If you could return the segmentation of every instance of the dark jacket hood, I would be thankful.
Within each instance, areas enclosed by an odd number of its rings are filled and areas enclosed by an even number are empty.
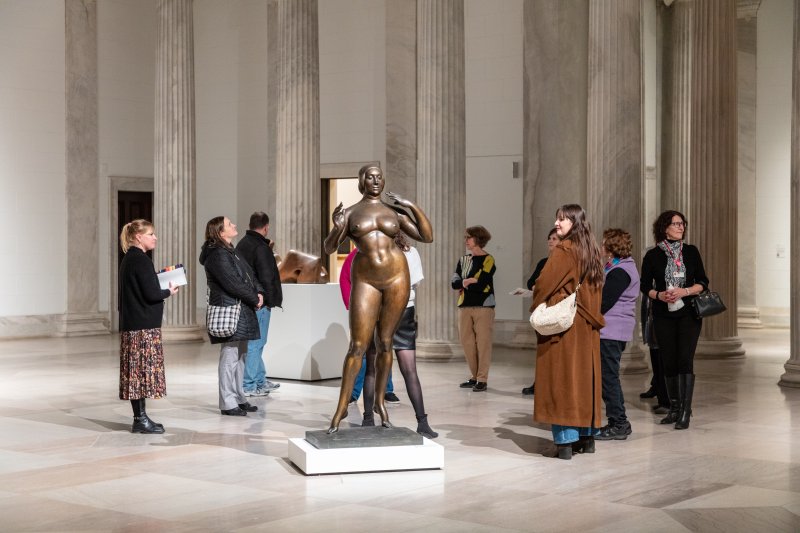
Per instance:
[[[206,241],[201,248],[201,252],[199,258],[199,264],[204,265],[208,257],[217,250],[222,250],[227,249],[212,241]]]

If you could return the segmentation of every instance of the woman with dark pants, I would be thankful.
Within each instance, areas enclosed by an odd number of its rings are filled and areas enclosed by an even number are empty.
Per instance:
[[[655,334],[661,354],[671,411],[661,420],[661,424],[674,424],[675,429],[685,429],[689,427],[695,378],[693,370],[693,360],[702,325],[702,319],[696,317],[690,301],[709,286],[700,253],[696,247],[684,243],[687,225],[685,216],[681,212],[669,210],[660,214],[653,225],[653,234],[657,245],[646,253],[642,266],[641,289],[644,295],[651,300]]]
[[[263,305],[263,290],[248,263],[238,256],[232,241],[238,234],[236,227],[227,217],[219,216],[208,221],[205,232],[205,242],[202,247],[199,262],[205,269],[209,291],[208,305],[231,306],[241,302],[241,310],[236,330],[232,336],[223,338],[208,334],[212,344],[221,344],[219,367],[219,407],[223,415],[246,416],[248,412],[257,411],[257,407],[248,403],[243,387],[244,367],[247,355],[248,341],[260,338],[260,330],[256,313]]]
[[[153,421],[146,415],[145,398],[163,398],[166,394],[164,360],[161,333],[164,300],[179,291],[170,283],[169,289],[161,289],[152,261],[146,254],[155,248],[157,240],[152,223],[141,218],[125,224],[120,235],[120,245],[125,255],[121,263],[119,273],[119,300],[120,363],[119,398],[131,401],[134,417],[131,433],[164,433],[164,426]]]
[[[605,404],[608,423],[595,438],[599,440],[625,440],[631,433],[631,425],[627,418],[624,403],[624,397],[619,376],[621,356],[627,343],[633,339],[633,331],[635,327],[635,308],[639,292],[639,274],[635,263],[631,256],[632,246],[631,234],[621,229],[612,228],[604,230],[602,248],[605,259],[605,279],[602,291],[601,313],[604,317],[606,325],[600,332],[601,369],[602,373],[602,397]]]

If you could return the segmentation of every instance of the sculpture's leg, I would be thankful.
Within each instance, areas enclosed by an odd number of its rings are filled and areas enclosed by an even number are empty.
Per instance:
[[[375,386],[376,406],[384,427],[391,427],[384,401],[388,377],[391,370],[393,358],[392,350],[393,346],[393,337],[408,301],[409,293],[409,279],[407,273],[397,279],[391,286],[384,290],[381,312],[377,327],[376,346],[377,350],[376,363],[376,381]]]
[[[362,357],[360,353],[356,354],[347,352],[343,366],[341,390],[336,410],[331,421],[328,433],[333,433],[338,431],[338,427],[347,410],[347,408],[355,380],[360,370],[362,362]]]
[[[389,419],[384,400],[388,378],[392,365],[392,358],[391,343],[387,344],[384,340],[379,340],[377,344],[378,352],[376,358],[375,402],[375,405],[384,427],[392,427]]]

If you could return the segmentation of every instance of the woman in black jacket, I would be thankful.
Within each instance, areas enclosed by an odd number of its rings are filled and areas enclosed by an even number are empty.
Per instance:
[[[211,344],[221,344],[219,367],[219,407],[223,415],[244,416],[249,412],[257,411],[257,407],[248,403],[242,386],[248,341],[260,338],[260,332],[255,310],[261,308],[263,301],[262,291],[249,265],[237,255],[231,241],[238,235],[236,227],[227,217],[219,216],[208,221],[205,232],[205,239],[199,259],[200,264],[204,266],[209,290],[208,304],[218,306],[233,306],[240,302],[241,310],[235,333],[229,337],[215,337],[209,333]]]
[[[675,429],[685,429],[689,427],[695,377],[693,370],[693,360],[702,325],[702,319],[695,316],[691,303],[697,294],[708,288],[709,282],[697,247],[684,243],[687,225],[685,216],[678,211],[670,210],[660,214],[653,225],[653,235],[657,245],[646,253],[643,260],[640,290],[651,302],[655,336],[659,346],[670,404],[670,411],[660,424],[674,424]]]
[[[131,401],[134,417],[131,433],[164,433],[163,425],[154,422],[146,415],[145,398],[163,398],[166,394],[164,363],[161,330],[164,300],[179,290],[170,283],[169,289],[161,289],[152,261],[146,254],[156,247],[157,240],[152,223],[141,218],[125,224],[120,233],[120,246],[125,255],[119,269],[118,299],[120,342],[120,365],[119,398]]]

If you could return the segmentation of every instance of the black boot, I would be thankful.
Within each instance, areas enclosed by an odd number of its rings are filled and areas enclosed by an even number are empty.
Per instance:
[[[595,453],[595,438],[592,436],[581,436],[578,441],[572,443],[573,454],[578,453]]]
[[[374,427],[375,425],[374,416],[373,412],[367,411],[365,411],[364,414],[362,422],[361,427]]]
[[[573,453],[573,443],[567,444],[557,444],[557,452],[556,456],[560,459],[567,460],[571,460]]]
[[[678,376],[665,377],[670,404],[669,414],[660,421],[660,424],[673,424],[677,422],[680,411],[680,398],[679,381]]]
[[[675,429],[687,429],[690,423],[690,419],[692,412],[692,402],[695,379],[695,374],[679,374],[681,398],[681,407],[678,419],[675,424]]]
[[[417,416],[418,426],[416,432],[421,435],[430,439],[438,437],[438,433],[433,430],[429,425],[427,421],[427,414],[421,416]]]
[[[163,427],[159,427],[143,413],[141,416],[135,417],[131,430],[132,433],[157,434],[161,434],[165,431]]]
[[[146,399],[143,398],[139,400],[140,404],[140,413],[146,415]],[[152,423],[157,427],[163,429],[164,426],[161,424],[151,420]]]

